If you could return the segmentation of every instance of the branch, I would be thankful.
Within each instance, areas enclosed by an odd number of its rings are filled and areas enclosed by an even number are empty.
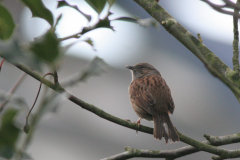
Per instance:
[[[55,70],[54,74],[50,73],[45,74],[42,79],[40,83],[39,89],[37,95],[33,104],[29,111],[29,112],[26,117],[26,120],[25,125],[23,129],[26,134],[28,134],[28,133],[30,129],[30,124],[29,126],[28,121],[30,114],[34,107],[38,98],[40,91],[41,91],[42,81],[47,75],[51,75],[54,76],[55,75],[56,76],[57,75]],[[55,85],[57,84],[55,83],[54,83]]]
[[[206,134],[204,134],[204,137],[210,142],[209,144],[216,146],[225,145],[235,143],[240,142],[240,134],[235,134],[223,136],[213,136]]]
[[[181,141],[186,143],[192,146],[201,150],[202,151],[203,151],[217,155],[222,158],[235,158],[240,157],[240,149],[238,150],[229,150],[223,149],[216,147],[210,145],[212,144],[206,144],[195,140],[188,137],[186,137],[180,133],[180,135],[182,139]]]
[[[127,151],[122,153],[106,158],[101,160],[113,160],[128,159],[136,157],[140,157],[157,158],[169,158],[174,159],[182,157],[186,155],[187,155],[201,151],[201,150],[191,146],[186,146],[178,149],[172,150],[147,150],[135,149],[130,147],[126,147],[125,150]],[[206,141],[202,141],[201,143],[217,146],[235,143],[240,142],[240,136],[237,134],[222,136],[217,137],[208,135],[205,134],[204,137],[208,140]]]
[[[125,147],[126,152],[121,153],[107,158],[101,160],[123,160],[132,158],[136,157],[140,157],[157,158],[172,158],[173,156],[176,152],[175,151],[177,150],[168,150],[164,151],[158,150],[147,150],[135,149],[131,147]]]
[[[61,38],[58,38],[58,40],[59,42],[73,38],[79,38],[84,34],[98,28],[103,28],[101,27],[112,29],[112,30],[114,29],[109,26],[108,28],[106,24],[103,25],[102,23],[106,23],[106,20],[108,20],[108,16],[107,16],[103,19],[99,19],[99,20],[96,24],[92,26],[86,27],[83,28],[82,31],[79,32],[69,36]],[[110,21],[109,22],[110,24]]]
[[[114,116],[90,104],[79,99],[73,95],[69,93],[63,88],[59,85],[55,85],[55,84],[45,79],[43,79],[42,82],[44,84],[50,88],[54,90],[59,93],[60,93],[64,92],[68,94],[68,99],[79,106],[83,107],[82,108],[87,110],[103,118],[112,122],[126,127],[134,130],[138,130],[145,133],[151,134],[153,133],[153,129],[146,126],[140,125],[140,127],[135,123],[130,122]],[[40,82],[42,78],[42,76],[31,70],[25,66],[21,64],[15,65],[17,67],[21,70],[25,72]]]
[[[233,28],[234,26],[233,31],[234,35],[233,46],[233,56],[232,60],[233,64],[233,69],[239,76],[239,45],[238,47],[239,39],[238,23],[239,11],[239,9],[234,8],[236,9],[234,9],[233,22]],[[236,4],[240,4],[240,0],[237,0]]]
[[[230,68],[220,59],[202,43],[187,30],[175,19],[157,3],[153,0],[133,0],[137,3],[144,9],[154,18],[171,34],[180,42],[187,48],[204,63],[206,67],[211,73],[213,75],[217,77],[225,84],[230,88],[240,103],[240,82],[239,80],[240,78],[238,74]]]
[[[227,14],[230,15],[234,15],[234,12],[233,11],[229,11],[222,9],[227,6],[225,5],[217,5],[213,3],[208,0],[200,0],[206,3],[210,6],[215,10],[221,13]]]
[[[138,126],[138,124],[130,122],[114,116],[98,108],[93,105],[87,103],[82,100],[81,100],[67,92],[66,90],[59,85],[55,85],[55,84],[45,79],[42,80],[42,77],[36,73],[24,66],[25,65],[18,64],[17,67],[31,76],[39,81],[43,80],[42,81],[42,83],[43,83],[57,92],[62,93],[62,92],[66,92],[69,96],[68,97],[69,100],[87,110],[105,119],[128,128],[150,134],[153,134],[153,128],[150,128],[142,125]],[[204,151],[218,155],[221,157],[228,157],[232,158],[239,157],[240,155],[240,150],[230,151],[223,149],[218,148],[195,140],[182,134],[183,133],[178,132],[180,140],[192,146]]]
[[[239,100],[240,95],[239,86],[237,83],[233,83],[231,78],[234,72],[206,47],[188,31],[182,26],[170,15],[160,6],[153,0],[134,0],[141,5],[155,18],[156,18],[158,22],[164,26],[166,30],[172,34],[175,37],[191,51],[203,62],[211,73],[215,75],[227,85],[234,93]],[[89,111],[105,119],[128,128],[151,134],[153,133],[153,129],[145,126],[140,125],[139,128],[137,124],[129,122],[109,114],[106,112],[98,108],[93,105],[87,103],[68,93],[69,97],[68,99],[76,104]],[[233,158],[238,157],[240,154],[239,150],[234,151],[230,151],[223,149],[218,148],[205,143],[200,142],[186,136],[179,132],[178,133],[181,141],[184,142],[201,150],[218,155],[222,158],[228,157]],[[17,67],[33,77],[39,81],[41,81],[42,77],[36,73],[22,65],[18,64]],[[43,82],[46,85],[59,93],[66,92],[64,88],[49,81],[44,79]]]
[[[236,4],[232,2],[229,0],[223,0],[221,1],[225,2],[226,6],[229,8],[236,9],[240,10],[240,5],[238,4]]]
[[[230,15],[234,15],[235,13],[235,12],[223,9],[226,8],[234,9],[235,11],[235,9],[240,10],[240,6],[239,4],[235,4],[232,2],[228,0],[221,0],[225,2],[225,5],[218,5],[213,3],[208,0],[200,0],[206,3],[210,6],[215,10],[221,13]],[[238,15],[238,18],[240,18],[240,15]]]

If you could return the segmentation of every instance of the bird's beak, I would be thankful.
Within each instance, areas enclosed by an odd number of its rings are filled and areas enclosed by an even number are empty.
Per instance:
[[[127,66],[125,67],[131,70],[135,69],[134,68],[134,66],[125,65]]]

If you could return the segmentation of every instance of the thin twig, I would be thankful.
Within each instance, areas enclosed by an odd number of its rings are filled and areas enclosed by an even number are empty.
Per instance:
[[[76,33],[72,35],[61,38],[58,38],[58,41],[62,41],[67,40],[73,38],[79,38],[84,34],[95,29],[100,28],[106,28],[106,26],[102,25],[104,26],[99,26],[100,23],[108,18],[108,15],[105,15],[107,16],[102,19],[99,19],[99,20],[96,24],[92,26],[84,27],[81,32]],[[113,30],[113,28],[108,28],[111,29]]]
[[[235,13],[233,11],[229,11],[222,9],[225,7],[227,7],[227,5],[217,5],[213,3],[208,0],[200,0],[206,3],[210,6],[215,10],[221,13],[228,14],[228,15],[232,15]]]
[[[54,84],[57,85],[61,85],[59,83],[57,71],[55,70],[53,74],[54,78]]]
[[[27,74],[24,72],[21,76],[17,81],[15,84],[8,93],[8,96],[5,100],[1,105],[0,108],[0,112],[2,112],[2,111],[7,103],[8,103],[9,99],[13,96],[12,95],[20,85],[23,80],[26,76]],[[3,64],[3,61],[2,62]]]
[[[29,129],[28,120],[29,116],[36,103],[37,100],[41,89],[43,79],[48,75],[50,75],[54,76],[54,74],[52,73],[48,73],[43,76],[41,81],[40,84],[38,92],[34,102],[30,110],[29,111],[28,115],[26,117],[26,122],[24,128],[25,133],[28,133],[30,128]]]
[[[81,34],[81,32],[68,36],[62,38],[58,38],[58,42],[59,40],[60,42],[66,40],[73,38],[80,38]]]
[[[226,5],[227,8],[237,9],[240,10],[240,5],[238,4],[236,4],[229,0],[222,0]]]
[[[240,5],[235,4],[232,2],[228,0],[222,0],[226,3],[223,5],[218,5],[213,3],[208,0],[200,0],[206,3],[210,6],[215,10],[219,12],[224,14],[233,15],[235,14],[234,11],[230,11],[223,8],[234,9],[232,10],[239,9],[240,9]],[[240,15],[237,16],[240,18]]]
[[[6,59],[3,59],[0,64],[0,71],[1,71],[3,63],[5,60]]]

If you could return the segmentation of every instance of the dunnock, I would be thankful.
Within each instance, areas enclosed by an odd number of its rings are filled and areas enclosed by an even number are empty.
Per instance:
[[[168,143],[168,139],[170,139],[174,142],[179,141],[179,137],[169,117],[169,113],[173,114],[175,106],[171,94],[171,92],[168,86],[157,69],[156,69],[151,65],[147,63],[140,63],[133,66],[126,66],[126,68],[130,69],[132,73],[132,81],[129,87],[129,94],[131,103],[134,110],[140,118],[137,122],[139,125],[141,118],[151,121],[153,120],[154,124],[154,129],[153,134],[154,138],[159,139],[165,138],[165,142]]]

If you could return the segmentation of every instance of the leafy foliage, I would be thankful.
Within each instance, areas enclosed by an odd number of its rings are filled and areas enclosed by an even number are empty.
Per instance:
[[[76,10],[83,15],[89,20],[87,21],[91,21],[91,16],[82,12],[76,5],[71,5],[65,1],[58,1],[58,3],[57,8],[64,7],[68,7],[72,8]]]
[[[108,3],[110,7],[115,3],[115,0],[108,0]]]
[[[84,27],[82,31],[81,30],[81,34],[84,34],[95,29],[100,28],[108,28],[112,30],[114,30],[113,27],[112,27],[110,22],[111,22],[108,17],[103,18],[105,19],[99,19],[98,23],[93,26],[89,27]]]
[[[87,43],[91,46],[92,46],[95,51],[97,50],[94,48],[94,46],[93,42],[91,38],[87,38],[86,40],[82,40]]]
[[[14,119],[18,111],[14,109],[8,109],[2,117],[1,121],[0,136],[0,156],[6,158],[10,159],[13,155],[15,151],[16,144],[20,131],[21,130],[16,127],[15,127],[14,123]]]
[[[34,52],[34,54],[42,60],[43,60],[48,63],[53,63],[59,55],[59,42],[55,33],[51,31],[49,31],[42,36],[43,37],[37,38],[36,38],[34,42],[31,43],[31,45],[30,50]]]
[[[44,5],[41,0],[20,0],[31,10],[32,14],[33,17],[37,17],[45,19],[52,27],[54,21],[53,20],[53,16],[50,10],[47,9]]]
[[[0,39],[5,40],[9,39],[11,36],[14,30],[15,26],[15,25],[13,21],[13,19],[10,13],[9,12],[4,6],[0,5]]]
[[[96,11],[99,15],[101,13],[103,9],[106,4],[106,0],[84,0]]]
[[[105,19],[99,19],[101,20],[97,23],[96,28],[108,28],[113,30],[113,28],[110,23],[111,22],[108,17],[105,17]]]

